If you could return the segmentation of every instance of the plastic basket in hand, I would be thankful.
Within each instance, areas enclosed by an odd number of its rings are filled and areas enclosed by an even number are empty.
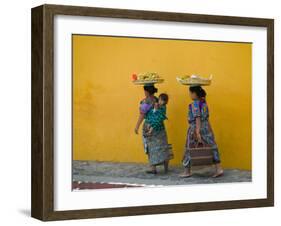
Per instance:
[[[193,146],[195,147],[191,147],[187,148],[187,150],[190,154],[191,160],[191,164],[192,166],[209,165],[213,164],[213,152],[214,148],[204,143],[197,143]]]

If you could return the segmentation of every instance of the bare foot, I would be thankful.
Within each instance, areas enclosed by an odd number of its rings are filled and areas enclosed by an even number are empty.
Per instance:
[[[157,174],[157,171],[155,170],[147,170],[146,173],[149,174]]]
[[[211,177],[213,178],[217,178],[223,176],[224,172],[222,169],[218,171]]]
[[[188,178],[192,176],[192,173],[183,173],[178,176],[181,178]]]
[[[156,166],[150,166],[150,170],[147,170],[146,173],[151,174],[157,174]]]

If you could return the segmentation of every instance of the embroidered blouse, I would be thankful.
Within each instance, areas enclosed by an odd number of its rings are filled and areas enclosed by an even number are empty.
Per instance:
[[[194,100],[190,105],[189,103],[188,112],[188,119],[189,123],[194,123],[196,121],[196,117],[200,117],[201,119],[201,121],[206,120],[208,120],[209,116],[209,113],[208,106],[205,100]]]
[[[149,110],[153,109],[154,104],[156,103],[158,99],[156,98],[158,97],[153,96],[152,97],[148,97],[144,99],[140,102],[140,105],[139,109],[141,114],[145,114],[145,115],[147,114]]]

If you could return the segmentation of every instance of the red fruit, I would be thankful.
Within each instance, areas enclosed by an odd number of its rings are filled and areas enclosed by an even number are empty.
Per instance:
[[[135,80],[137,80],[137,76],[134,72],[132,75],[132,79]]]

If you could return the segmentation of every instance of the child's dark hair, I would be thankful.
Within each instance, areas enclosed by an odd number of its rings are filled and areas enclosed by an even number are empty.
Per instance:
[[[144,90],[147,91],[150,95],[154,95],[152,94],[157,93],[158,89],[153,86],[155,85],[150,85],[148,86],[144,86]]]
[[[204,89],[200,86],[192,86],[189,88],[190,92],[195,93],[197,93],[195,94],[199,97],[197,98],[205,98],[207,94],[206,93]]]
[[[168,99],[169,99],[168,95],[165,93],[161,93],[158,98],[158,99],[162,99],[165,103],[166,105],[168,103]]]

